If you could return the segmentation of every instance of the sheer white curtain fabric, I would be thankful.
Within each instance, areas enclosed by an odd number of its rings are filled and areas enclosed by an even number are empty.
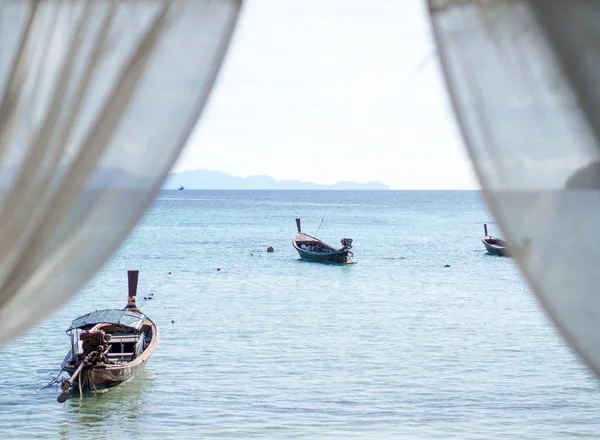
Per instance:
[[[0,345],[44,317],[78,291],[118,248],[149,206],[184,145],[204,106],[230,41],[242,0],[0,0]]]
[[[457,119],[488,204],[512,250],[516,261],[543,306],[566,338],[595,372],[600,373],[600,244],[600,60],[600,2],[592,0],[429,0],[430,13],[442,66]]]

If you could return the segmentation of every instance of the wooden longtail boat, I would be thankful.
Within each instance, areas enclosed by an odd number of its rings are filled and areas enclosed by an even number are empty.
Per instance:
[[[484,229],[485,235],[482,240],[485,247],[490,254],[501,256],[509,256],[509,254],[506,241],[498,238],[494,237],[488,235],[487,226],[488,225],[484,224]]]
[[[66,331],[71,337],[71,349],[63,361],[62,370],[70,375],[69,379],[63,378],[61,385],[62,393],[57,400],[62,403],[67,399],[71,391],[79,389],[80,393],[115,386],[131,378],[145,366],[159,342],[159,330],[156,324],[136,308],[136,294],[139,271],[128,271],[128,300],[125,309],[116,309],[98,310],[76,318]]]
[[[301,231],[300,221],[297,217],[296,222],[298,231],[292,241],[293,246],[296,250],[301,258],[308,260],[322,262],[344,264],[353,264],[353,252],[351,251],[353,239],[349,238],[344,238],[341,240],[342,248],[337,249],[312,236],[306,234]]]

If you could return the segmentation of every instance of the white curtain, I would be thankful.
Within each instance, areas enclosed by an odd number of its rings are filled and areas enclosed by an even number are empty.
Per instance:
[[[0,344],[32,325],[76,293],[114,252],[149,206],[187,139],[201,112],[215,79],[236,22],[241,0],[0,0]]]
[[[441,62],[458,122],[490,207],[513,251],[516,260],[538,298],[566,338],[595,372],[600,373],[600,17],[600,3],[596,0],[428,0]],[[497,283],[490,272],[489,283]]]

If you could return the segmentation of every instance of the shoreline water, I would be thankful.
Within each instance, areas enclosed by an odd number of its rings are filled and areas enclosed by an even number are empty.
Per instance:
[[[161,438],[331,437],[360,438],[591,438],[600,431],[597,413],[600,398],[597,383],[562,340],[539,307],[511,259],[487,255],[480,241],[483,223],[492,223],[479,191],[223,191],[186,191],[161,191],[152,208],[121,249],[80,294],[25,335],[0,350],[0,432],[4,438],[150,439]],[[73,318],[91,310],[120,306],[126,293],[126,269],[140,269],[139,298],[152,291],[155,299],[138,304],[161,327],[161,342],[146,368],[129,382],[97,397],[57,405],[55,389],[33,393],[57,371],[70,343],[64,331]],[[353,237],[356,265],[341,267],[300,261],[291,244],[297,216],[309,234],[325,218],[318,236],[333,243],[345,236]]]

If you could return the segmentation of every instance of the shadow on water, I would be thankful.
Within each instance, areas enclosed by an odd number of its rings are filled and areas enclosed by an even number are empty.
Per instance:
[[[85,432],[85,438],[91,438],[98,439],[111,437],[111,433],[127,430],[135,430],[141,422],[144,402],[150,383],[154,378],[152,372],[144,369],[132,379],[117,386],[106,389],[100,392],[84,393],[84,397],[80,398],[79,393],[73,393],[64,405],[64,410],[62,419],[58,425],[58,439],[80,439]]]
[[[351,263],[340,263],[324,261],[317,261],[309,260],[301,258],[298,258],[294,260],[302,264],[313,264],[327,266],[348,267],[355,266],[358,262],[359,261],[354,261]]]
[[[510,257],[506,255],[502,255],[492,254],[484,250],[485,251],[481,251],[481,252],[485,259],[486,258],[496,258],[505,259],[509,259]]]

